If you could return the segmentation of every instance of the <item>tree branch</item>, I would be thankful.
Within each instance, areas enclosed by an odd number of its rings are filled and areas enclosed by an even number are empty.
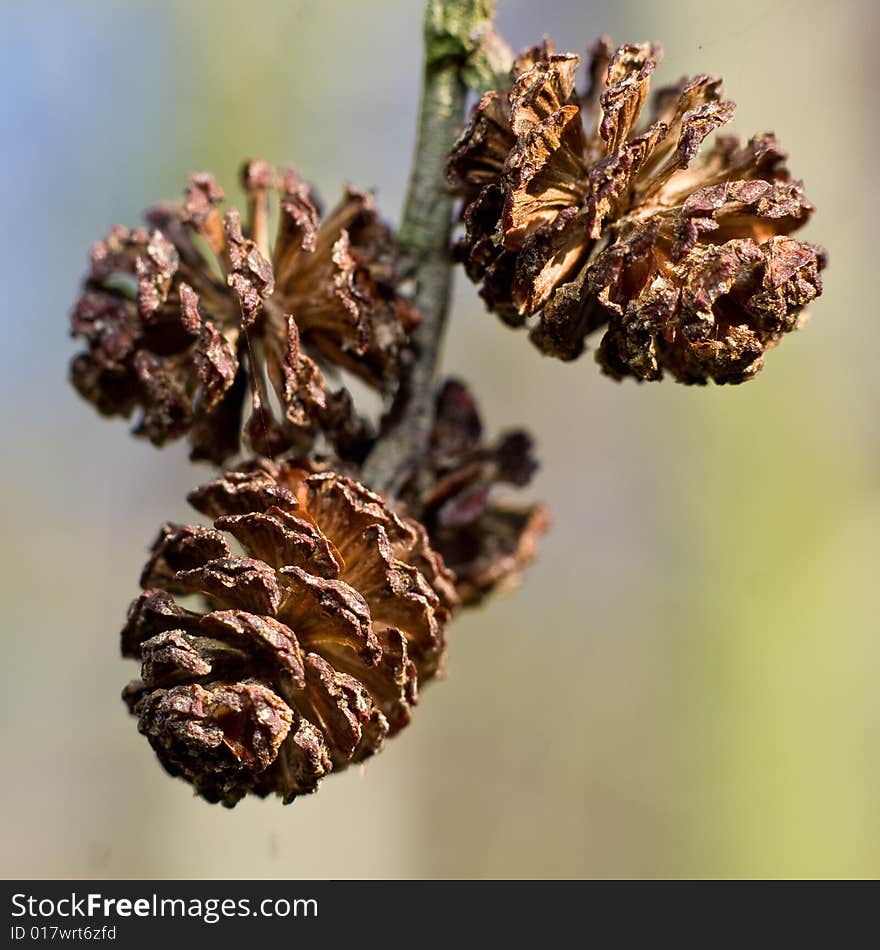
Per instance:
[[[384,421],[381,434],[364,465],[363,480],[376,490],[393,495],[407,476],[411,463],[425,452],[432,424],[436,373],[448,310],[451,288],[450,243],[453,201],[445,186],[445,161],[461,127],[468,87],[486,88],[504,67],[505,47],[491,28],[495,0],[427,0],[424,22],[425,58],[416,147],[399,237],[406,276],[415,282],[414,300],[423,317],[412,338],[413,362]]]

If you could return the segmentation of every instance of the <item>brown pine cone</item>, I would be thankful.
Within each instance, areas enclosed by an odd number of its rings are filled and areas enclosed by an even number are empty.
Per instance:
[[[247,794],[278,794],[286,802],[315,790],[322,776],[377,753],[385,740],[409,723],[419,684],[435,675],[444,657],[444,628],[458,602],[450,576],[419,523],[397,517],[382,499],[355,481],[331,472],[311,475],[299,468],[262,461],[197,488],[189,497],[194,507],[214,520],[214,527],[165,525],[156,541],[141,579],[144,592],[133,602],[122,638],[123,655],[141,659],[141,679],[127,687],[124,697],[168,773],[188,780],[202,797],[231,807]],[[202,596],[205,608],[195,612],[175,603],[174,594]],[[232,554],[233,538],[248,556]]]
[[[497,486],[524,487],[538,467],[532,453],[532,438],[523,430],[509,431],[490,444],[483,439],[483,426],[475,401],[464,383],[450,378],[442,385],[436,397],[435,418],[428,452],[420,468],[403,491],[402,499],[407,509],[425,525],[432,545],[455,576],[456,590],[464,606],[476,605],[491,593],[515,588],[536,556],[537,541],[550,525],[548,511],[542,504],[518,504],[494,497]]]
[[[698,154],[704,138],[731,119],[735,104],[722,99],[720,80],[703,74],[656,92],[647,121],[639,122],[660,49],[652,44],[628,45],[615,50],[603,39],[592,52],[586,94],[576,94],[575,76],[580,60],[575,54],[554,55],[551,43],[525,51],[514,63],[510,88],[485,93],[448,161],[450,184],[464,197],[465,234],[456,251],[490,308],[511,325],[522,326],[533,316],[531,339],[544,353],[568,360],[580,355],[590,332],[607,328],[596,357],[605,371],[616,378],[660,379],[665,370],[684,383],[737,383],[752,378],[763,366],[763,353],[799,324],[803,308],[820,293],[826,258],[823,248],[788,237],[808,221],[814,209],[784,166],[785,155],[772,133],[755,136],[744,146],[733,136],[720,136],[705,154]]]
[[[384,393],[395,388],[403,349],[419,315],[397,292],[397,259],[391,231],[379,220],[370,194],[348,187],[339,205],[321,222],[315,198],[293,170],[281,173],[257,160],[244,166],[242,180],[249,208],[244,222],[237,210],[219,211],[224,194],[210,174],[192,175],[184,203],[162,205],[146,212],[147,228],[115,228],[92,248],[90,272],[71,316],[72,334],[85,339],[88,348],[71,362],[72,383],[102,414],[128,416],[139,410],[135,431],[158,445],[189,434],[193,456],[220,463],[238,452],[245,406],[250,391],[251,415],[245,432],[254,451],[274,455],[287,450],[305,453],[316,434],[322,431],[341,454],[358,459],[368,447],[369,427],[354,411],[347,390],[330,391],[323,375],[328,368],[343,368]],[[269,196],[277,192],[280,204],[279,230],[271,250],[268,232]]]

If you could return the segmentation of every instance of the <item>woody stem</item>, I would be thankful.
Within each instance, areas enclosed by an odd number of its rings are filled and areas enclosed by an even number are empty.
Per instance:
[[[453,202],[445,186],[445,161],[459,131],[466,102],[469,74],[491,28],[495,0],[427,0],[424,22],[425,55],[415,152],[399,237],[405,275],[414,284],[414,299],[423,319],[412,335],[412,363],[383,422],[382,431],[363,468],[363,480],[375,490],[393,495],[406,479],[414,461],[425,453],[433,420],[435,384],[444,330],[449,308],[452,277],[450,247]]]

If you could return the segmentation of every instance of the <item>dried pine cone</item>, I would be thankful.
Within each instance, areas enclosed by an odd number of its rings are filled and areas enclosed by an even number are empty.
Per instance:
[[[214,519],[214,527],[166,525],[160,533],[142,577],[143,594],[132,604],[122,638],[123,655],[141,659],[141,680],[128,686],[124,696],[167,771],[188,780],[206,800],[232,806],[248,793],[280,795],[285,802],[315,790],[322,776],[377,753],[385,740],[408,723],[420,683],[434,676],[444,656],[444,627],[457,602],[450,575],[428,543],[422,525],[396,517],[381,498],[350,479],[332,473],[310,474],[294,467],[262,461],[197,488],[189,498],[195,508]],[[207,612],[190,611],[176,603],[173,595],[203,595]],[[250,556],[232,555],[228,535],[235,539]]]
[[[537,541],[549,525],[549,515],[542,504],[518,505],[492,498],[494,486],[506,484],[521,487],[528,483],[538,466],[532,455],[532,438],[521,429],[505,433],[494,444],[484,444],[482,423],[474,399],[461,381],[447,380],[437,395],[430,450],[422,466],[402,492],[404,502],[426,527],[432,545],[455,575],[457,592],[464,605],[475,605],[492,592],[512,589],[520,583],[525,570],[535,558]]]
[[[734,137],[721,135],[704,155],[697,155],[704,138],[731,119],[735,104],[721,99],[720,80],[703,74],[656,92],[648,122],[638,125],[660,49],[652,44],[613,47],[602,39],[592,52],[587,93],[575,93],[576,54],[555,55],[549,42],[525,52],[514,63],[510,88],[484,94],[447,163],[451,183],[465,199],[463,214],[466,232],[456,251],[491,309],[513,326],[539,315],[530,337],[543,352],[566,360],[580,356],[588,333],[607,327],[596,358],[610,376],[657,380],[667,371],[684,383],[741,383],[762,368],[764,351],[797,326],[802,309],[822,291],[820,273],[827,261],[823,248],[787,236],[807,222],[814,209],[783,164],[786,157],[772,133],[755,136],[744,146]],[[595,123],[595,132],[585,130],[585,119]]]
[[[397,263],[392,238],[368,194],[348,187],[339,205],[320,223],[315,198],[293,170],[279,173],[265,162],[254,161],[243,167],[242,180],[249,206],[245,222],[234,208],[221,215],[222,191],[210,174],[192,175],[183,205],[163,204],[146,212],[147,229],[117,227],[91,250],[91,269],[71,317],[72,334],[86,339],[89,349],[75,357],[70,368],[73,384],[102,414],[126,416],[141,410],[135,431],[159,445],[189,433],[193,456],[220,463],[239,450],[243,413],[249,390],[252,410],[246,433],[253,450],[273,455],[289,449],[305,453],[317,433],[323,432],[341,454],[358,458],[368,445],[369,426],[354,413],[348,391],[329,392],[320,365],[345,368],[379,390],[388,391],[396,384],[402,347],[417,321],[416,311],[397,294]],[[280,225],[271,251],[268,232],[269,195],[275,190],[280,197]]]

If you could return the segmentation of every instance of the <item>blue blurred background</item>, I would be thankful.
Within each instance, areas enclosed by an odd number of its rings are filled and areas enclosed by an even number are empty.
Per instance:
[[[525,424],[537,434],[544,465],[532,492],[552,503],[556,525],[524,587],[453,625],[447,680],[427,688],[412,726],[364,770],[330,778],[317,795],[291,805],[248,800],[232,812],[206,805],[161,771],[118,697],[136,667],[117,657],[117,633],[150,541],[162,520],[189,518],[184,493],[208,473],[189,466],[182,444],[160,452],[127,436],[125,423],[102,421],[69,389],[67,319],[91,242],[115,222],[134,224],[144,206],[180,194],[188,171],[213,170],[231,193],[241,158],[294,164],[332,201],[347,179],[376,189],[386,217],[397,219],[405,187],[418,93],[421,6],[418,0],[188,0],[38,0],[4,7],[0,55],[3,210],[0,257],[6,296],[0,364],[4,461],[0,494],[3,674],[0,740],[4,752],[0,874],[79,877],[870,876],[880,875],[880,709],[878,703],[877,537],[880,526],[880,438],[876,256],[876,6],[866,0],[716,3],[579,0],[500,0],[499,27],[516,49],[550,34],[561,48],[580,51],[601,32],[621,41],[659,40],[667,52],[659,81],[705,71],[723,75],[740,134],[775,129],[819,211],[804,235],[829,247],[832,264],[810,325],[769,355],[764,375],[734,389],[618,384],[600,376],[590,357],[568,366],[546,360],[483,312],[472,289],[459,278],[445,366],[474,383],[491,428]]]

